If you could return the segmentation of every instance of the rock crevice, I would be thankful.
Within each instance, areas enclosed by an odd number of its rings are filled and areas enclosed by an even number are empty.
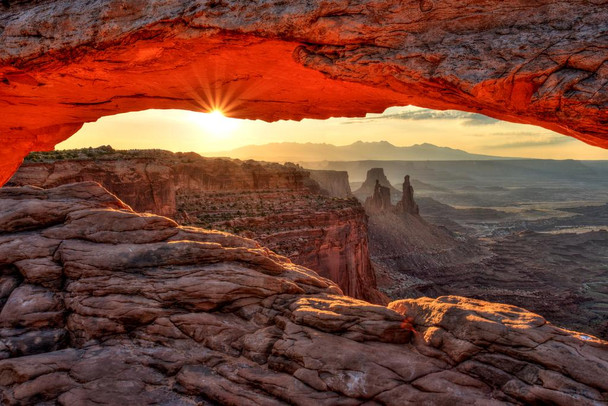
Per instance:
[[[52,402],[67,404],[196,404],[202,402],[243,405],[295,404],[346,405],[368,402],[375,404],[520,404],[537,403],[597,405],[608,402],[608,342],[552,326],[539,316],[516,307],[454,297],[397,301],[388,308],[346,297],[334,283],[242,237],[215,231],[180,227],[168,218],[137,213],[97,184],[87,181],[46,190],[30,187],[0,189],[0,397],[4,405]]]

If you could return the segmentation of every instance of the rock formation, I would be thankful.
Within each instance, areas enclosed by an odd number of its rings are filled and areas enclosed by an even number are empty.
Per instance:
[[[374,190],[372,195],[365,200],[365,209],[369,212],[373,212],[390,211],[393,207],[391,203],[390,188],[381,185],[379,180],[376,180]]]
[[[32,185],[46,188],[79,181],[97,181],[136,210],[169,216],[183,225],[191,225],[233,232],[257,240],[274,251],[286,256],[299,265],[305,266],[336,282],[347,295],[385,305],[388,299],[376,290],[375,276],[369,259],[366,215],[363,208],[356,199],[333,199],[322,194],[318,184],[310,180],[308,172],[296,166],[215,158],[205,158],[193,153],[186,154],[155,150],[145,151],[116,151],[108,146],[95,149],[74,150],[32,154],[8,184],[17,185]],[[330,171],[325,171],[325,179],[331,179]],[[336,172],[338,180],[345,177]]]
[[[347,171],[317,170],[306,169],[310,174],[310,178],[318,183],[324,191],[325,190],[331,197],[346,198],[351,197],[352,193],[350,187],[348,173]]]
[[[539,125],[599,146],[607,146],[608,98],[607,26],[608,12],[602,2],[535,0],[523,4],[518,0],[492,0],[476,2],[416,0],[398,1],[359,0],[351,2],[286,2],[277,0],[250,3],[237,0],[205,2],[182,0],[167,2],[119,2],[112,0],[78,2],[50,1],[12,1],[0,14],[0,93],[3,115],[0,131],[6,146],[0,151],[0,185],[7,181],[28,151],[49,149],[78,130],[83,124],[107,115],[150,108],[178,108],[205,112],[218,107],[233,117],[270,120],[353,116],[382,111],[389,106],[412,104],[437,109],[456,109],[482,113],[500,119]]]
[[[245,238],[215,231],[180,227],[168,218],[135,212],[95,183],[85,182],[46,190],[30,187],[0,189],[0,399],[3,404],[171,404],[296,405],[413,404],[516,404],[599,405],[608,401],[608,342],[558,328],[520,308],[455,297],[398,301],[385,308],[343,296],[335,284]]]
[[[266,247],[291,259],[294,263],[305,266],[316,271],[322,276],[331,280],[338,284],[345,294],[377,304],[388,304],[388,298],[376,289],[376,277],[370,261],[368,246],[368,224],[365,209],[354,199],[343,201],[317,201],[313,202],[299,199],[290,201],[298,207],[296,210],[282,209],[281,201],[277,200],[277,209],[263,216],[236,217],[231,220],[213,223],[213,229],[237,232],[239,235],[254,239]]]
[[[9,185],[19,186],[30,185],[47,188],[69,183],[84,181],[97,181],[136,210],[172,217],[178,215],[178,206],[182,206],[180,199],[189,195],[220,191],[305,190],[313,195],[319,193],[319,186],[310,180],[307,172],[297,168],[271,163],[261,163],[253,161],[244,162],[223,158],[207,158],[194,153],[175,153],[159,150],[136,150],[122,151],[104,147],[43,153],[33,153],[11,179]]]
[[[402,198],[396,205],[396,211],[401,214],[406,213],[413,215],[419,215],[419,208],[414,199],[414,190],[410,183],[410,175],[405,175],[402,192]]]
[[[367,171],[366,178],[363,184],[355,191],[353,193],[360,201],[364,202],[366,199],[374,194],[377,183],[381,186],[389,189],[390,193],[390,197],[396,199],[400,194],[400,192],[390,184],[390,183],[384,172],[383,168],[372,168]]]
[[[370,213],[393,212],[401,216],[413,215],[418,217],[419,213],[419,209],[414,199],[414,190],[410,183],[410,179],[409,175],[405,175],[402,189],[401,199],[396,204],[392,206],[391,193],[397,189],[393,188],[386,177],[382,168],[373,168],[368,171],[366,180],[363,184],[354,194],[361,200],[361,197],[369,188],[370,183],[375,179],[375,183],[372,194],[365,199],[365,209]]]

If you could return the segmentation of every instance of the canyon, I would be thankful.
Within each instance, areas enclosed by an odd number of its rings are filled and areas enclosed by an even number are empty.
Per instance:
[[[417,167],[414,162],[393,162],[388,165],[395,188],[381,168],[369,168],[363,186],[355,194],[376,182],[376,193],[364,202],[368,217],[369,252],[380,290],[392,299],[456,295],[519,306],[530,310],[561,326],[608,339],[608,299],[606,263],[608,248],[608,210],[606,190],[606,167],[600,162],[586,164],[565,161],[485,162],[478,161],[470,164],[461,162],[427,162]],[[399,170],[411,169],[426,182],[405,179],[400,201],[396,201],[396,189]],[[411,183],[419,185],[414,199]],[[455,202],[458,208],[435,200]],[[338,166],[356,167],[355,163],[344,163]],[[380,162],[365,162],[372,167]],[[536,167],[541,176],[530,170]]]
[[[459,183],[448,179],[439,187],[407,178],[403,184],[392,186],[382,167],[366,170],[366,180],[354,193],[365,205],[350,198],[337,198],[326,194],[326,190],[349,196],[347,172],[305,170],[297,166],[201,157],[196,154],[176,154],[164,151],[116,151],[107,146],[94,149],[71,150],[31,154],[9,184],[49,187],[86,180],[99,182],[135,209],[169,216],[180,224],[224,231],[248,238],[337,283],[346,295],[380,304],[403,298],[438,297],[451,294],[523,307],[541,315],[557,325],[603,338],[608,338],[608,314],[606,310],[604,253],[608,247],[608,234],[600,230],[582,235],[572,234],[549,235],[525,231],[534,228],[534,222],[521,223],[517,215],[486,208],[457,209],[427,197],[415,197],[411,184],[418,184],[424,192],[429,186],[441,197]],[[523,232],[480,236],[474,228],[477,221],[501,221],[508,227],[518,224]],[[587,217],[556,218],[557,224],[599,224],[603,206],[593,206]],[[557,162],[560,190],[569,190],[563,171],[572,171],[571,164],[562,169]],[[387,190],[384,196],[375,196],[373,187]],[[551,223],[541,220],[537,229],[542,232]],[[495,182],[489,196],[497,195]],[[456,177],[467,178],[452,169]],[[501,161],[499,174],[505,175]],[[489,183],[481,178],[480,187]],[[417,207],[421,202],[422,216]]]
[[[608,98],[608,43],[605,35],[608,13],[602,2],[536,0],[522,4],[520,0],[471,2],[418,0],[298,2],[269,1],[249,3],[235,0],[207,3],[185,0],[158,3],[99,0],[83,3],[53,1],[6,1],[0,14],[0,92],[3,114],[0,132],[8,143],[0,152],[0,185],[7,181],[29,151],[47,150],[73,134],[84,124],[108,115],[152,108],[172,108],[200,111],[222,110],[231,117],[268,120],[361,116],[393,106],[414,105],[436,109],[455,109],[480,113],[499,119],[542,126],[598,146],[607,146]]]
[[[441,286],[445,292],[449,290],[450,283],[444,283],[442,279],[456,280],[467,273],[466,268],[488,256],[487,252],[481,248],[475,239],[456,235],[445,228],[428,222],[424,217],[420,216],[409,175],[405,176],[399,200],[394,204],[398,190],[390,184],[382,168],[372,168],[367,173],[367,177],[361,188],[354,192],[357,196],[363,195],[370,185],[375,184],[373,194],[365,200],[365,209],[368,216],[368,232],[370,244],[370,255],[380,290],[393,299],[422,296],[421,290],[430,296],[440,296],[437,289]],[[474,296],[473,292],[466,294],[463,289],[462,296]],[[475,281],[468,280],[471,285],[475,285]],[[493,273],[488,268],[487,273]],[[424,274],[427,278],[420,278]]]
[[[116,151],[107,146],[93,149],[73,150],[32,154],[8,183],[17,186],[31,185],[47,188],[75,182],[97,181],[136,210],[172,217],[181,224],[227,231],[254,239],[273,251],[286,256],[296,263],[314,270],[337,283],[347,295],[385,305],[389,300],[376,289],[376,279],[369,259],[366,215],[363,208],[350,194],[347,174],[343,172],[319,171],[308,172],[292,165],[202,157],[194,153],[177,153],[155,150]],[[329,195],[326,189],[338,194],[338,197]]]
[[[387,308],[344,296],[337,285],[245,238],[222,232],[180,226],[164,216],[137,213],[95,182],[81,182],[44,190],[32,186],[0,188],[0,390],[3,405],[42,403],[77,404],[287,404],[354,405],[363,403],[385,405],[422,404],[473,404],[496,405],[536,403],[598,405],[608,402],[608,342],[553,326],[537,315],[516,307],[451,296],[393,301]]]

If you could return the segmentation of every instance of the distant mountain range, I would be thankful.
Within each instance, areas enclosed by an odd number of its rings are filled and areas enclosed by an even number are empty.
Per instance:
[[[374,142],[365,142],[360,141],[344,146],[338,146],[322,143],[299,143],[289,142],[260,145],[251,145],[242,147],[229,151],[225,151],[204,155],[211,156],[220,156],[241,159],[250,159],[275,162],[301,162],[336,161],[383,160],[428,161],[496,160],[513,159],[502,157],[474,154],[462,150],[438,146],[426,143],[403,147],[396,146],[386,141]]]

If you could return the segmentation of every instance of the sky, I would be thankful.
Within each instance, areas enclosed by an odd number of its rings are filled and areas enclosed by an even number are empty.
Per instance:
[[[409,146],[414,144],[427,143],[464,150],[471,153],[511,157],[596,160],[608,159],[608,150],[591,146],[572,138],[538,127],[500,121],[482,115],[456,111],[438,111],[409,106],[388,108],[383,114],[369,114],[363,118],[333,118],[325,120],[279,121],[270,124],[259,120],[241,120],[224,117],[218,112],[209,114],[178,110],[149,110],[104,117],[93,123],[88,123],[72,137],[58,145],[56,149],[67,149],[110,145],[116,149],[146,149],[153,148],[187,152],[191,151],[206,155],[212,155],[247,145],[277,142],[308,142],[347,145],[359,141],[387,141],[397,146]]]

